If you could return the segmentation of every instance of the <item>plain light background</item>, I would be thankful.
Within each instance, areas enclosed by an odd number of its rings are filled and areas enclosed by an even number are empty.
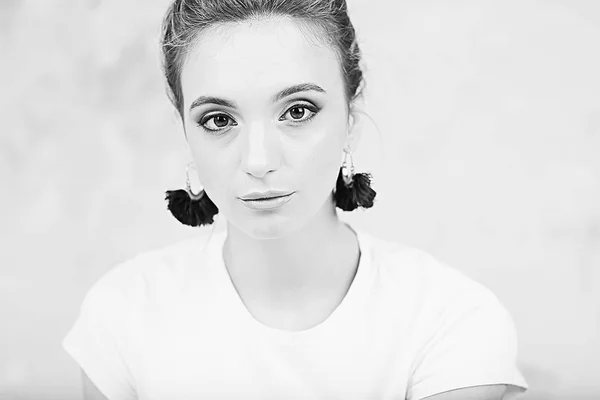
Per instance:
[[[370,210],[339,214],[369,233],[419,247],[491,288],[513,315],[519,334],[519,365],[531,387],[523,400],[600,399],[600,3],[593,0],[475,0],[453,1],[413,0],[350,0],[349,7],[363,53],[367,83],[366,110],[374,121],[367,121],[355,160],[357,172],[373,172],[378,203]],[[85,293],[110,267],[140,252],[166,245],[210,228],[190,228],[179,224],[166,209],[164,190],[184,187],[187,156],[182,128],[164,92],[158,53],[159,26],[167,0],[65,0],[61,1],[1,0],[0,5],[0,181],[3,187],[0,202],[0,399],[80,399],[80,369],[59,344],[74,322]]]

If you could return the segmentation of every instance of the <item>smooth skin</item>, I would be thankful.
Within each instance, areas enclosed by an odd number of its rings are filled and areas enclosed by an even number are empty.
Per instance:
[[[202,186],[226,219],[228,236],[224,246],[224,260],[232,280],[244,303],[255,318],[272,327],[289,330],[298,330],[324,319],[326,315],[319,316],[314,310],[331,310],[342,300],[355,273],[359,256],[358,241],[353,232],[339,220],[332,194],[343,158],[344,148],[355,151],[360,132],[356,108],[348,105],[343,77],[335,50],[314,38],[324,35],[312,28],[315,37],[288,18],[274,18],[222,26],[205,31],[192,49],[182,69],[182,88],[184,100],[184,123],[187,141]],[[275,211],[267,212],[250,209],[239,199],[249,192],[276,189],[295,192],[289,202]],[[197,106],[198,99],[218,99]]]
[[[345,149],[355,151],[359,136],[357,103],[347,105],[343,77],[335,51],[315,38],[322,34],[313,28],[317,36],[310,36],[293,21],[286,18],[274,18],[214,27],[205,31],[191,49],[182,70],[182,87],[184,98],[184,125],[187,142],[201,183],[209,196],[227,218],[228,234],[223,254],[230,276],[249,311],[263,323],[282,329],[295,330],[310,326],[328,315],[317,315],[316,310],[327,310],[327,314],[342,300],[355,273],[359,254],[357,238],[338,218],[332,195]],[[246,207],[239,198],[253,190],[263,190],[282,189],[296,192],[290,202],[274,212],[255,211]],[[431,396],[426,400],[503,400],[505,385],[487,385],[455,390]],[[108,400],[87,377],[82,373],[85,400]]]

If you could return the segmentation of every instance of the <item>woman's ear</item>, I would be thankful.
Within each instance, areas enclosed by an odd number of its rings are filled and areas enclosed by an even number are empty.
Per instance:
[[[349,111],[348,131],[345,144],[344,149],[354,152],[356,150],[362,131],[362,111],[359,104],[355,100],[352,104]]]

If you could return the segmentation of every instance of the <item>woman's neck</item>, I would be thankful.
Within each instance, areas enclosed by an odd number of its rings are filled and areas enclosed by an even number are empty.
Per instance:
[[[223,259],[233,283],[242,297],[246,294],[255,298],[259,297],[266,301],[275,301],[279,304],[293,304],[320,294],[326,295],[347,285],[348,280],[353,278],[357,268],[359,255],[358,241],[354,232],[338,218],[334,205],[327,202],[312,219],[299,228],[290,232],[283,236],[272,239],[257,239],[248,235],[228,223],[228,235],[223,248]]]

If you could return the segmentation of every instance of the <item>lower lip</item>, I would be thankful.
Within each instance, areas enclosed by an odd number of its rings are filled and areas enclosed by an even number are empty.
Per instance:
[[[252,209],[261,210],[269,210],[278,208],[290,201],[294,193],[292,193],[286,196],[274,198],[263,200],[242,200],[243,204]]]

